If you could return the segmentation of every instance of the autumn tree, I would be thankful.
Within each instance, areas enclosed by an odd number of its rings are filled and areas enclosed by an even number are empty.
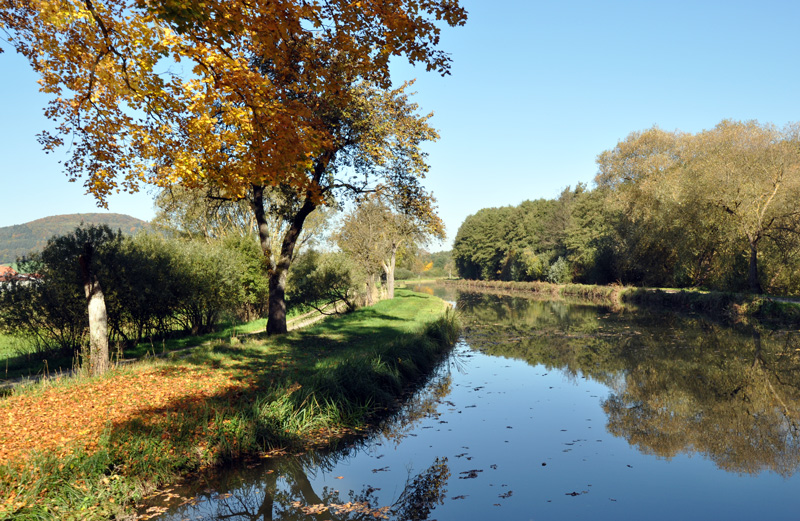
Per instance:
[[[411,188],[426,168],[418,144],[435,136],[401,89],[390,90],[389,59],[397,55],[445,75],[449,72],[450,57],[438,48],[440,24],[463,25],[467,16],[456,0],[433,0],[421,3],[411,0],[350,2],[343,0],[305,2],[298,0],[256,3],[222,0],[190,2],[34,0],[27,2],[0,0],[0,23],[17,51],[25,55],[41,77],[42,90],[54,96],[45,113],[58,124],[55,133],[44,132],[39,138],[48,152],[68,142],[72,145],[65,169],[72,180],[85,176],[85,187],[104,205],[108,194],[115,190],[138,191],[140,184],[200,186],[211,182],[222,189],[226,198],[250,200],[265,254],[277,258],[270,269],[269,332],[285,332],[285,281],[297,238],[309,214],[344,191],[362,191],[377,178],[390,187]],[[289,226],[279,245],[272,244],[264,229],[263,194],[275,188],[287,196],[284,217]]]
[[[632,133],[613,148],[600,154],[597,159],[598,173],[595,181],[606,197],[605,202],[615,234],[617,257],[616,272],[623,282],[656,286],[669,285],[677,263],[683,258],[677,246],[682,243],[686,233],[685,223],[678,219],[681,210],[676,198],[681,188],[674,174],[681,161],[680,153],[687,136],[677,132],[670,132],[654,127],[645,131]]]

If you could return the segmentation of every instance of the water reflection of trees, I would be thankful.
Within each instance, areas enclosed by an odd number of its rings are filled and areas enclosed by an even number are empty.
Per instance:
[[[351,458],[360,451],[367,450],[377,442],[399,443],[422,419],[439,414],[436,410],[450,392],[452,365],[441,366],[429,385],[410,397],[398,411],[379,425],[370,438],[354,438],[337,450],[328,452],[316,451],[297,456],[269,459],[265,463],[207,476],[202,484],[196,484],[181,492],[194,498],[163,519],[270,520],[294,520],[307,519],[352,521],[393,517],[397,519],[416,521],[426,520],[437,505],[443,502],[450,473],[447,458],[437,459],[426,469],[417,474],[410,474],[402,491],[396,499],[378,498],[377,489],[367,485],[359,491],[350,490],[345,494],[334,488],[326,486],[316,490],[313,483],[318,473],[332,473],[337,465]]]
[[[194,500],[164,518],[181,519],[250,520],[280,520],[284,521],[313,519],[320,520],[360,521],[394,517],[398,519],[419,521],[426,520],[435,507],[443,502],[450,473],[446,458],[436,460],[427,469],[409,478],[402,492],[393,504],[382,506],[376,494],[380,490],[366,485],[358,492],[351,490],[345,494],[331,487],[325,486],[318,491],[314,487],[309,469],[321,469],[328,465],[315,454],[305,457],[293,458],[282,458],[264,466],[259,465],[256,474],[237,473],[213,484],[214,488],[231,490],[224,494],[208,491],[197,495]]]
[[[590,305],[562,300],[553,300],[499,296],[483,293],[461,293],[457,302],[457,309],[462,313],[465,327],[470,331],[477,328],[491,334],[492,327],[499,328],[502,332],[515,331],[527,334],[532,329],[541,330],[556,329],[561,332],[565,331],[576,333],[591,331],[595,328],[598,309],[606,309]]]
[[[608,417],[608,431],[623,438],[643,452],[667,458],[683,453],[701,453],[725,470],[755,474],[767,469],[787,477],[800,469],[800,335],[789,332],[767,332],[756,326],[729,327],[694,317],[668,313],[610,313],[606,310],[566,304],[567,312],[561,315],[543,302],[469,295],[458,304],[468,317],[467,342],[482,351],[560,369],[571,375],[586,375],[609,386],[613,391],[603,405]]]
[[[445,371],[432,381],[423,391],[410,397],[397,412],[377,427],[377,436],[398,446],[409,433],[414,430],[418,422],[425,418],[439,416],[438,407],[451,392],[452,378],[449,372],[451,367],[447,366]]]

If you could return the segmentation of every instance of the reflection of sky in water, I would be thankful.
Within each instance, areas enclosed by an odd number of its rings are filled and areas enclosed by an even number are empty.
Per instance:
[[[703,342],[711,336],[728,338],[732,333],[702,325],[699,333],[683,332],[661,319],[624,319],[582,306],[578,317],[569,315],[567,305],[539,307],[540,323],[569,322],[568,339],[551,332],[544,342],[526,344],[517,328],[504,338],[504,325],[478,337],[484,351],[496,344],[506,350],[509,338],[549,363],[530,365],[524,361],[485,354],[463,345],[456,348],[456,362],[442,369],[447,394],[437,398],[423,393],[412,405],[400,434],[379,435],[351,449],[348,455],[334,456],[320,468],[274,462],[236,474],[222,474],[219,483],[200,484],[225,494],[221,500],[204,502],[175,511],[164,519],[221,519],[247,504],[249,515],[228,519],[375,519],[371,514],[341,511],[309,517],[282,515],[278,500],[320,498],[338,491],[336,503],[351,500],[347,492],[366,493],[374,506],[392,506],[400,497],[409,502],[409,485],[422,476],[430,487],[449,470],[441,500],[427,518],[440,520],[487,519],[717,519],[794,518],[800,506],[799,479],[793,470],[782,475],[755,465],[757,471],[749,474],[720,470],[719,456],[709,450],[725,451],[724,430],[730,430],[731,443],[767,434],[733,432],[738,428],[751,429],[756,422],[723,410],[698,390],[688,390],[675,403],[688,403],[710,418],[732,418],[730,425],[720,425],[720,447],[711,446],[706,433],[671,432],[666,417],[690,416],[689,428],[707,429],[709,425],[697,419],[698,411],[664,411],[665,417],[648,418],[649,423],[616,426],[625,433],[616,437],[607,430],[609,419],[603,407],[615,398],[624,406],[623,414],[637,407],[648,413],[678,391],[670,387],[683,373],[676,372],[675,358],[688,364],[687,382],[704,381],[698,389],[718,390],[732,384],[734,392],[720,402],[735,405],[741,393],[750,393],[751,413],[756,414],[761,386],[743,384],[736,360],[743,359],[741,367],[754,367],[749,360],[753,347],[746,336],[717,362],[705,356],[711,348]],[[694,453],[695,447],[683,447],[669,457],[657,456],[661,441],[648,440],[647,435],[684,439],[704,445],[706,452]],[[783,369],[789,364],[768,344],[760,355],[765,379],[774,377],[768,370],[780,358]],[[798,408],[789,391],[770,385],[788,408],[787,419]],[[265,512],[265,490],[277,484],[276,504]],[[609,336],[606,342],[593,343],[583,335],[593,329]],[[659,347],[674,344],[683,351],[663,351],[672,356],[659,356]],[[525,313],[517,302],[501,314],[516,315]],[[643,328],[647,322],[666,329],[653,332]],[[774,426],[786,436],[791,423]],[[626,346],[612,361],[607,352]],[[596,358],[584,359],[588,348],[598,353]],[[795,454],[771,456],[796,461]],[[719,368],[731,370],[733,375],[720,373]],[[570,370],[559,368],[566,359]],[[778,379],[786,384],[787,372]],[[653,404],[642,401],[653,395]],[[631,446],[625,438],[638,440]]]

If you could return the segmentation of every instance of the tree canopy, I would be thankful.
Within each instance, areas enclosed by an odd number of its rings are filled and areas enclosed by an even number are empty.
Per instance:
[[[648,270],[651,274],[663,272],[655,278],[668,277],[670,272],[680,271],[689,284],[701,284],[735,271],[734,264],[744,262],[747,267],[746,286],[751,292],[761,293],[760,254],[766,247],[772,259],[787,255],[796,245],[796,238],[800,232],[800,138],[796,125],[780,129],[753,121],[741,122],[724,120],[713,128],[694,135],[663,131],[657,128],[631,134],[614,148],[599,155],[598,184],[609,189],[609,203],[626,216],[631,232],[626,235],[639,244],[640,257],[648,256],[653,262]],[[772,260],[769,270],[780,279],[778,263]]]
[[[433,213],[432,199],[418,182],[428,169],[419,144],[438,137],[405,93],[407,85],[390,90],[389,59],[400,56],[442,74],[449,73],[450,57],[438,48],[440,24],[463,25],[467,13],[456,0],[326,1],[283,0],[252,3],[222,0],[180,2],[60,0],[0,1],[0,23],[17,51],[24,55],[41,76],[42,89],[54,96],[45,113],[57,124],[55,133],[43,132],[39,138],[47,151],[71,142],[66,170],[72,181],[86,175],[85,186],[102,206],[113,190],[137,191],[144,181],[160,186],[216,187],[220,197],[250,202],[265,256],[270,260],[269,333],[285,333],[285,282],[297,240],[310,213],[344,194],[356,194],[382,187],[420,216]],[[270,240],[264,197],[277,190],[282,206],[275,209],[287,226],[279,245]]]
[[[378,272],[383,271],[386,282],[386,297],[394,298],[395,269],[398,255],[405,249],[414,248],[425,243],[432,237],[444,238],[444,227],[442,221],[433,212],[420,212],[408,208],[403,197],[394,202],[375,193],[364,201],[344,218],[340,230],[336,235],[336,240],[339,247],[357,262],[367,276],[367,302],[372,302]],[[419,199],[415,198],[410,200],[418,203]]]
[[[136,191],[144,181],[166,186],[178,182],[192,186],[212,178],[235,195],[243,195],[252,184],[273,185],[287,182],[303,191],[309,186],[305,176],[292,174],[313,168],[313,161],[335,138],[335,130],[325,126],[326,106],[336,99],[344,106],[350,105],[349,87],[359,78],[385,88],[390,84],[389,59],[398,55],[444,75],[449,71],[450,57],[438,48],[440,24],[463,25],[467,12],[454,0],[324,1],[283,0],[251,3],[239,1],[61,0],[0,1],[0,25],[15,49],[26,57],[41,77],[42,90],[53,95],[45,114],[57,124],[56,133],[42,132],[41,141],[47,151],[69,142],[71,155],[65,166],[72,180],[86,175],[85,186],[104,206],[107,195],[114,190]]]

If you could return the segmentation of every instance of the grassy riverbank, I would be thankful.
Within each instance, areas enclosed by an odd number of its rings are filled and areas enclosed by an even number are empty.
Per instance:
[[[556,284],[538,281],[530,282],[498,281],[492,281],[457,279],[440,281],[445,284],[468,290],[495,290],[513,292],[530,293],[547,297],[576,297],[594,301],[606,301],[610,303],[621,303],[620,294],[630,288],[617,285],[604,286],[577,284]]]
[[[530,293],[552,297],[569,297],[585,299],[594,302],[605,302],[612,306],[627,304],[663,307],[679,310],[699,312],[719,318],[735,320],[751,317],[772,325],[796,327],[800,324],[800,300],[750,294],[679,289],[638,288],[629,286],[613,285],[604,286],[577,284],[553,284],[545,282],[523,282],[456,280],[443,283],[466,289]]]
[[[394,407],[399,396],[431,370],[456,339],[459,330],[452,313],[445,313],[445,304],[440,299],[400,290],[396,298],[282,337],[252,337],[232,344],[221,341],[195,349],[189,356],[120,368],[101,378],[68,379],[32,386],[0,401],[0,518],[29,519],[97,519],[127,516],[133,502],[154,488],[199,467],[260,454],[273,449],[304,450],[313,445],[324,445],[364,428],[375,417]]]

